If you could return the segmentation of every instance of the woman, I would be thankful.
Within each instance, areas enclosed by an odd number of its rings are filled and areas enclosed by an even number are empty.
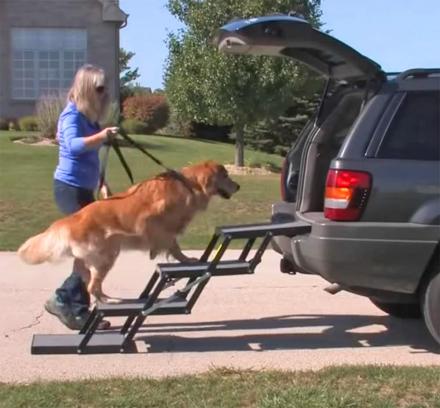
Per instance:
[[[107,138],[117,133],[118,127],[110,127],[101,130],[98,123],[104,116],[108,106],[109,97],[106,87],[105,74],[103,70],[92,65],[85,65],[77,71],[71,88],[68,94],[68,102],[58,121],[59,160],[54,175],[54,195],[57,206],[65,214],[71,214],[94,201],[94,190],[98,187],[99,177],[99,149]],[[54,295],[46,302],[45,309],[50,313],[58,317],[60,321],[72,330],[80,330],[89,316],[90,299],[85,284],[81,278],[81,272],[87,269],[81,260],[75,259],[72,273],[56,291]],[[99,328],[104,329],[110,326],[109,321],[104,321]],[[108,193],[105,185],[102,193],[105,197]]]

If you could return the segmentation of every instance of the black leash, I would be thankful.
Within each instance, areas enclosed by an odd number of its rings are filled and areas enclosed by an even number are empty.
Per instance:
[[[104,184],[105,180],[105,176],[108,160],[110,148],[113,148],[117,155],[129,178],[132,185],[134,184],[134,178],[130,168],[124,157],[116,140],[112,138],[108,140],[105,144],[105,152],[102,159],[101,163],[98,192]]]
[[[130,180],[131,184],[134,184],[134,180],[132,172],[121,151],[118,143],[116,139],[111,139],[110,143],[118,157],[128,176]]]
[[[131,145],[136,148],[153,161],[158,165],[165,169],[167,173],[171,175],[180,181],[193,193],[193,190],[188,181],[181,173],[164,165],[163,162],[156,157],[152,154],[140,144],[128,136],[124,129],[119,128],[118,134]],[[134,184],[134,180],[132,172],[126,160],[121,151],[120,147],[116,138],[110,138],[108,142],[108,149],[112,146],[120,161],[130,180],[131,184]],[[100,189],[104,183],[105,177],[105,173],[108,157],[108,150],[105,157],[105,163],[102,163],[100,178]]]
[[[119,128],[119,135],[133,146],[135,147],[152,160],[158,165],[162,167],[167,171],[169,172],[173,172],[176,171],[170,168],[169,168],[161,161],[156,157],[152,154],[147,151],[143,146],[128,136],[128,135],[123,128]],[[122,157],[122,154],[121,156],[118,157]]]

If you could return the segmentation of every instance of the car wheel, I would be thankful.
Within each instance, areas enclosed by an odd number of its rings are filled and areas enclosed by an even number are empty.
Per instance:
[[[390,303],[374,300],[376,299],[370,299],[373,304],[381,310],[393,317],[408,319],[414,319],[421,318],[422,314],[421,309],[419,303]]]
[[[440,344],[440,271],[439,264],[436,263],[426,284],[422,293],[422,309],[425,323],[432,337]]]

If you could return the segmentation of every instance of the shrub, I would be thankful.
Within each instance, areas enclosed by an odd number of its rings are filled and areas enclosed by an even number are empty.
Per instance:
[[[11,131],[15,131],[19,130],[18,121],[15,119],[12,119],[8,120],[8,130]]]
[[[146,95],[142,94],[133,96],[126,99],[123,104],[123,116],[127,119],[136,119],[144,123],[147,127],[147,133],[152,133],[166,126],[169,118],[169,106],[165,96],[158,94]]]
[[[171,110],[170,117],[167,125],[158,132],[157,133],[165,135],[169,135],[188,138],[194,137],[194,131],[193,126],[191,121],[185,120],[180,118],[176,113]]]
[[[38,129],[38,118],[35,116],[26,116],[21,118],[20,118],[18,122],[20,130],[27,131],[37,131]]]
[[[2,118],[0,118],[0,130],[7,130],[9,129],[9,125],[7,120]]]
[[[230,134],[232,130],[232,126],[200,123],[196,122],[192,122],[192,127],[194,135],[197,138],[209,140],[217,141],[225,143],[230,142],[229,134]]]
[[[166,135],[170,135],[187,138],[194,138],[218,141],[226,143],[230,143],[231,141],[229,135],[233,127],[226,125],[208,124],[186,119],[180,116],[176,110],[171,107],[169,120],[165,128],[164,128],[158,133]]]
[[[47,138],[54,139],[56,138],[57,129],[57,125],[59,117],[66,103],[66,99],[64,95],[59,94],[59,95],[44,96],[39,99],[36,106],[36,110],[38,121],[38,127],[41,132],[42,136]]]
[[[122,121],[121,126],[127,133],[132,134],[145,134],[149,133],[149,130],[147,125],[143,122],[136,119],[124,119],[126,120]]]

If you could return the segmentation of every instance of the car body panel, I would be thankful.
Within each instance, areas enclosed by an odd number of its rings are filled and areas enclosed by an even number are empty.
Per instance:
[[[350,222],[335,222],[324,218],[323,213],[308,213],[300,215],[296,214],[296,218],[311,223],[311,233],[297,236],[293,238],[275,237],[273,247],[296,265],[299,271],[320,275],[330,282],[336,282],[347,287],[362,287],[394,292],[411,294],[416,291],[422,276],[437,247],[440,237],[440,227],[435,225],[429,226],[412,223]],[[277,204],[273,218],[274,222],[279,219],[281,204]]]
[[[369,158],[360,160],[352,160],[336,159],[331,163],[331,168],[336,169],[363,171],[370,173],[372,177],[372,187],[361,221],[370,221],[387,223],[394,222],[409,222],[416,212],[427,202],[440,196],[440,169],[439,162],[431,161],[384,159]]]

